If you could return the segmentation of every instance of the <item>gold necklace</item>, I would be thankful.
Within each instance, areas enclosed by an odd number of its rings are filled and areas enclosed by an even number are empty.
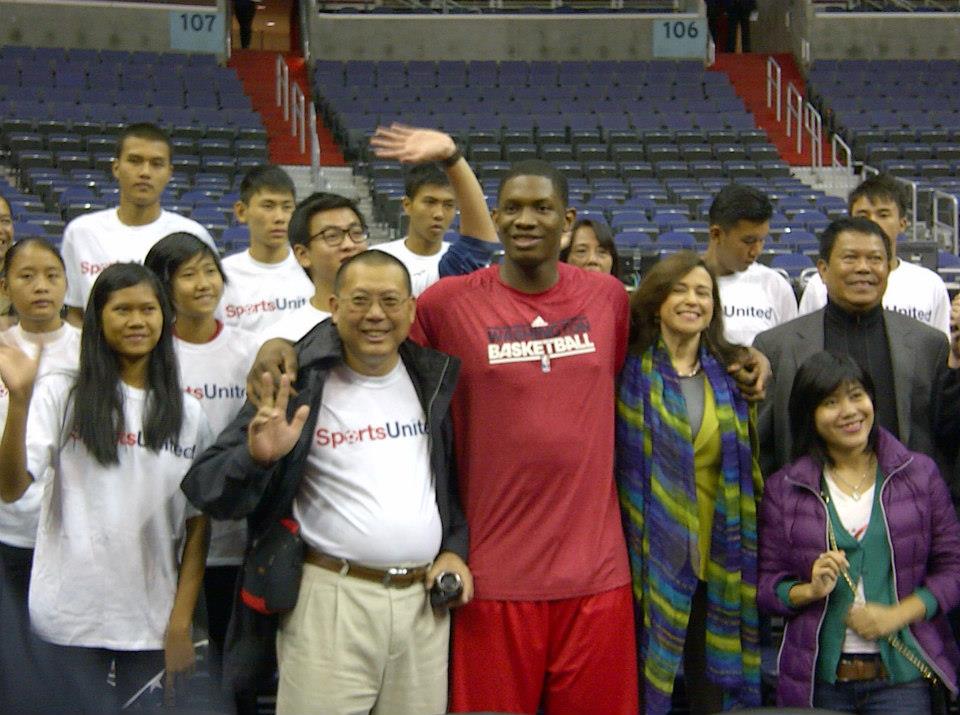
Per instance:
[[[852,491],[851,496],[854,501],[859,501],[862,496],[862,488],[870,475],[876,469],[871,469],[872,463],[871,459],[871,464],[864,473],[860,480],[856,485],[852,485],[833,468],[830,469],[830,476],[836,481],[838,481]]]
[[[701,368],[701,363],[699,359],[698,359],[690,371],[686,373],[676,370],[678,377],[683,378],[690,378],[696,376],[700,372]]]

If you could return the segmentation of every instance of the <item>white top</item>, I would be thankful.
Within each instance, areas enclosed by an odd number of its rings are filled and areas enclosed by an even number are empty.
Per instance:
[[[372,566],[420,565],[434,560],[440,548],[442,529],[429,460],[428,433],[425,416],[405,367],[399,360],[396,368],[384,377],[361,376],[344,365],[332,369],[324,385],[323,400],[314,430],[313,442],[293,510],[306,544],[323,553]]]
[[[92,286],[98,275],[109,265],[119,262],[135,262],[142,263],[150,249],[163,237],[176,232],[187,232],[203,240],[216,250],[213,239],[205,228],[196,222],[181,215],[163,210],[154,222],[141,226],[128,226],[120,222],[116,207],[78,216],[67,225],[64,232],[61,252],[65,263],[67,282],[65,305],[85,309]]]
[[[190,343],[175,337],[174,347],[179,363],[182,383],[186,392],[199,400],[214,436],[219,434],[238,414],[246,399],[246,376],[260,344],[255,335],[230,326],[223,326],[219,334],[212,340],[203,344]],[[242,563],[246,541],[246,526],[244,520],[227,521],[213,520],[207,564],[211,566],[238,565]]]
[[[373,249],[382,251],[393,255],[402,261],[410,273],[413,292],[413,296],[418,296],[428,287],[440,279],[439,264],[442,257],[452,245],[447,242],[442,242],[440,250],[435,254],[428,256],[423,256],[413,253],[405,244],[406,238],[375,245]]]
[[[259,338],[261,344],[271,339],[280,338],[293,342],[297,342],[318,324],[329,317],[331,313],[316,309],[308,300],[306,304],[295,310],[289,312],[281,319],[260,333]]]
[[[843,493],[831,476],[825,472],[825,478],[835,510],[844,528],[858,541],[862,541],[869,525],[875,493],[875,484],[862,492],[859,500],[854,500],[852,496]],[[880,653],[879,642],[863,639],[853,630],[847,627],[842,647],[843,653]],[[857,592],[855,596],[855,603],[862,604],[866,603],[862,576],[857,584]],[[836,588],[848,588],[841,575]]]
[[[246,251],[225,258],[222,263],[228,282],[219,306],[218,315],[227,324],[242,328],[252,333],[259,333],[291,311],[301,307],[313,296],[315,289],[303,268],[297,261],[292,251],[279,263],[269,264],[256,261]]]
[[[0,333],[0,344],[16,346],[28,355],[35,355],[39,344],[44,345],[38,370],[38,378],[51,372],[60,371],[75,373],[78,368],[81,330],[65,322],[58,330],[41,334],[26,333],[18,324]],[[41,484],[34,482],[18,501],[10,503],[0,502],[0,542],[20,548],[33,548],[35,544],[42,493]],[[9,403],[9,392],[0,379],[0,426],[5,425]]]
[[[755,262],[744,271],[718,277],[718,285],[723,309],[724,331],[726,339],[734,344],[747,346],[751,345],[755,336],[760,333],[797,317],[797,302],[795,293],[787,280],[778,272],[762,264]]]
[[[46,479],[29,594],[31,624],[43,639],[61,645],[108,648],[120,650],[160,650],[174,600],[178,576],[178,557],[185,532],[185,520],[197,514],[180,490],[180,483],[195,456],[212,443],[212,435],[198,401],[185,396],[183,425],[178,443],[168,443],[157,453],[143,448],[142,416],[147,392],[124,385],[125,429],[118,436],[118,465],[100,466],[79,439],[64,432],[72,420],[72,401],[68,399],[75,378],[56,372],[37,381],[27,423],[27,468],[36,479]]]
[[[885,309],[901,313],[914,318],[950,336],[950,300],[945,284],[938,274],[924,267],[900,259],[898,267],[889,273],[887,287],[882,300]],[[817,273],[808,282],[801,299],[799,309],[801,316],[823,308],[827,301],[827,290],[822,280]]]

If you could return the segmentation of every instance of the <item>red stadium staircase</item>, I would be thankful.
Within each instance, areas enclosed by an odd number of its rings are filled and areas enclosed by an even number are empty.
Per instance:
[[[786,137],[787,87],[791,82],[805,97],[805,81],[790,53],[772,55],[781,68],[782,123],[776,121],[775,107],[767,109],[766,98],[766,66],[769,55],[756,53],[718,53],[715,64],[710,69],[727,74],[740,98],[744,100],[748,110],[754,115],[757,125],[766,131],[771,142],[775,145],[784,161],[795,166],[810,166],[810,155],[806,137],[804,143],[805,154],[796,153],[795,137]],[[829,166],[831,161],[829,136],[824,135],[822,144],[824,149],[823,166]]]
[[[254,109],[260,114],[267,132],[270,161],[275,164],[292,165],[308,165],[310,160],[308,137],[306,154],[299,153],[298,138],[291,136],[290,123],[283,119],[282,108],[275,105],[275,82],[276,52],[241,49],[235,51],[228,62],[229,66],[235,68],[243,84],[245,93],[252,99]],[[320,163],[325,166],[342,166],[346,165],[342,154],[328,129],[322,125],[322,120],[318,116],[317,127],[320,142]],[[306,63],[301,56],[285,53],[291,82],[297,82],[304,93],[308,104],[312,101]]]

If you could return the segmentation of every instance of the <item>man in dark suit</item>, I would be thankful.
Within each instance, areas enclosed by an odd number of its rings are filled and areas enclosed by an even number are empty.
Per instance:
[[[876,420],[913,450],[930,455],[946,466],[953,460],[949,449],[944,449],[944,437],[957,433],[958,371],[950,369],[948,342],[942,333],[914,319],[882,308],[881,302],[889,273],[890,239],[876,223],[863,218],[842,218],[830,223],[821,236],[820,255],[817,266],[828,293],[827,307],[759,334],[753,344],[769,358],[774,377],[760,411],[761,466],[766,476],[791,461],[791,439],[787,406],[796,370],[810,355],[825,349],[852,355],[871,374],[876,387]]]

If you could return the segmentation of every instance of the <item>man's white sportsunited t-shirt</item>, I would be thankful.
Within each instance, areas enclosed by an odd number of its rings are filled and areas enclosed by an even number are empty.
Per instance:
[[[900,259],[897,268],[889,273],[887,287],[882,300],[883,307],[916,319],[950,336],[950,300],[945,284],[938,274],[926,268]],[[802,316],[815,311],[825,306],[827,301],[827,290],[822,280],[817,273],[808,282],[800,302],[799,311]]]
[[[330,317],[331,313],[316,309],[309,301],[303,306],[290,312],[278,321],[261,332],[259,338],[261,344],[271,339],[280,338],[293,342],[297,342],[322,321]]]
[[[229,279],[219,306],[218,315],[228,325],[232,325],[257,334],[280,319],[289,312],[301,307],[313,296],[315,288],[291,250],[283,261],[273,264],[262,263],[255,260],[246,251],[226,257],[222,262],[225,274]]]
[[[180,490],[180,483],[195,456],[211,444],[213,436],[198,401],[185,395],[183,424],[178,443],[169,443],[156,453],[143,447],[142,420],[146,392],[123,385],[125,427],[117,436],[119,465],[99,465],[80,440],[66,432],[73,416],[69,398],[74,376],[54,372],[37,381],[27,423],[27,469],[37,479],[50,478],[44,489],[29,595],[31,625],[44,640],[61,645],[110,648],[120,650],[160,650],[173,604],[178,578],[178,556],[185,531],[185,519],[197,514]]]
[[[439,268],[440,260],[450,247],[450,243],[442,241],[440,250],[435,254],[428,256],[422,256],[414,253],[405,246],[405,238],[372,246],[372,249],[383,251],[396,257],[403,262],[410,274],[413,292],[413,296],[418,296],[428,287],[440,279]]]
[[[75,374],[79,365],[80,330],[66,322],[60,328],[48,333],[39,334],[27,333],[18,324],[0,333],[0,344],[14,346],[31,356],[35,355],[39,345],[43,346],[38,372],[38,378],[52,372],[66,372]],[[0,502],[0,542],[20,548],[33,548],[35,543],[43,486],[35,481],[16,502],[8,503]],[[0,379],[0,435],[5,424],[9,405],[9,392]]]
[[[176,232],[185,232],[196,236],[216,250],[213,240],[208,231],[198,223],[181,215],[163,210],[154,222],[141,226],[128,226],[120,222],[116,207],[78,216],[66,226],[61,250],[66,269],[67,289],[65,305],[85,309],[92,286],[98,275],[109,265],[119,262],[135,262],[142,263],[150,249],[163,237]]]
[[[329,555],[372,566],[422,565],[435,559],[440,547],[442,530],[429,461],[428,432],[424,413],[413,385],[401,361],[386,377],[362,376],[343,365],[331,370],[323,388],[323,400],[313,432],[312,444],[293,511],[306,544]]]
[[[224,326],[211,342],[200,344],[190,343],[175,337],[174,346],[179,364],[182,384],[186,392],[199,400],[214,435],[219,434],[238,414],[246,399],[246,377],[260,344],[255,336],[243,330],[229,326]],[[238,565],[242,563],[246,541],[246,520],[212,520],[207,562],[209,566]]]
[[[764,265],[755,262],[744,271],[718,277],[718,285],[723,309],[724,333],[727,340],[736,345],[750,346],[755,336],[760,333],[797,317],[797,301],[795,293],[786,279],[776,271]]]

